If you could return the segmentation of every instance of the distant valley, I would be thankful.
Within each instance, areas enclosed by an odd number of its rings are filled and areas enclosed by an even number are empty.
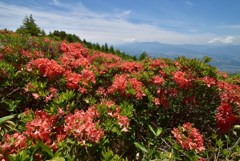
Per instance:
[[[127,43],[119,45],[114,46],[124,52],[130,55],[135,55],[138,57],[143,51],[147,51],[148,55],[154,58],[162,57],[167,58],[173,59],[178,57],[180,56],[184,56],[190,58],[203,58],[204,56],[208,56],[212,58],[212,62],[210,64],[217,67],[219,70],[224,71],[231,73],[236,73],[240,72],[240,45],[197,45],[187,44],[181,45],[165,44],[157,42],[134,42],[130,43]]]

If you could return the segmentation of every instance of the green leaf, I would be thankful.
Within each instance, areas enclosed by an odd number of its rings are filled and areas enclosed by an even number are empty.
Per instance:
[[[148,153],[148,151],[144,146],[137,142],[134,143],[136,147],[140,149],[144,152]]]
[[[230,150],[226,149],[222,149],[224,150],[222,152],[224,156],[228,156],[230,154]]]
[[[220,138],[216,143],[219,148],[222,148],[223,146],[223,142]]]
[[[149,128],[152,133],[156,136],[157,136],[157,135],[153,128],[149,125]]]
[[[28,151],[26,150],[22,150],[24,151],[19,152],[21,153],[9,155],[9,161],[29,161],[30,157],[29,159]]]
[[[47,161],[64,161],[66,160],[62,157],[55,157],[50,160]]]
[[[167,159],[168,157],[169,159],[172,158],[172,153],[170,152],[166,152]]]
[[[13,119],[16,115],[17,114],[12,114],[14,115],[11,115],[0,118],[0,124],[4,123],[6,121]]]
[[[148,159],[151,159],[153,154],[155,151],[155,147],[151,149],[148,154]]]
[[[240,125],[236,125],[235,124],[234,129],[236,129],[240,130]]]
[[[54,156],[54,155],[49,147],[44,144],[43,142],[39,141],[37,142],[38,146],[39,146],[52,157]]]
[[[156,136],[159,136],[162,132],[162,128],[158,128],[157,131]]]

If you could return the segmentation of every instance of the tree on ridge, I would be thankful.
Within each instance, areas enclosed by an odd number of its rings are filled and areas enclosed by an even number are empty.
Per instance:
[[[39,28],[37,24],[36,25],[34,18],[33,20],[32,13],[30,16],[26,16],[23,20],[23,24],[16,30],[17,33],[22,34],[31,34],[29,35],[33,36],[45,35],[45,32]]]

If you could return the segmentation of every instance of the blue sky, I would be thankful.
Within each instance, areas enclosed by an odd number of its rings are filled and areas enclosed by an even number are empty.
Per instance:
[[[22,21],[25,16],[32,14],[38,25],[47,32],[55,30],[62,30],[71,33],[77,34],[81,39],[85,38],[88,41],[103,43],[115,44],[138,41],[156,41],[164,43],[179,44],[236,44],[240,45],[240,0],[0,0],[0,29],[5,28],[15,30],[22,24]]]

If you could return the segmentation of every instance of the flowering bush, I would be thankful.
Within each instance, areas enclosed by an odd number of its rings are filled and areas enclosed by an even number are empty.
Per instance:
[[[233,126],[236,121],[236,118],[232,112],[232,110],[231,106],[227,103],[221,103],[221,105],[217,108],[216,119],[218,127],[222,132],[228,132]]]
[[[80,142],[83,144],[86,144],[86,140],[88,140],[94,143],[95,143],[99,142],[102,137],[104,136],[104,132],[103,131],[100,127],[96,128],[97,124],[92,121],[96,118],[95,117],[99,115],[97,111],[92,108],[90,108],[85,112],[76,110],[73,115],[71,114],[67,116],[66,116],[65,120],[66,119],[64,127],[64,131],[65,131],[67,135],[74,135],[78,140]]]
[[[39,160],[50,160],[56,158],[75,160],[79,158],[83,160],[107,160],[111,158],[126,158],[130,160],[152,159],[193,160],[220,160],[235,159],[239,157],[239,135],[238,126],[240,122],[240,91],[239,80],[236,76],[228,78],[226,74],[219,72],[203,60],[189,59],[182,57],[173,60],[161,58],[155,59],[147,58],[141,61],[125,60],[118,56],[108,53],[103,53],[91,50],[78,43],[57,42],[46,38],[32,37],[23,37],[13,33],[0,33],[0,105],[1,109],[0,118],[0,133],[2,137],[0,141],[0,160],[12,160],[28,158]],[[215,147],[219,147],[219,155],[215,156]],[[225,141],[226,135],[232,138]],[[213,137],[216,132],[217,136]]]
[[[28,65],[27,63],[27,69],[28,71],[32,71],[32,66],[35,65],[36,67],[41,73],[43,77],[53,78],[59,76],[57,75],[61,75],[63,72],[63,68],[59,65],[58,64],[56,61],[47,59],[45,58],[39,58],[33,61],[30,61]]]
[[[195,150],[197,154],[205,150],[205,148],[203,144],[204,140],[203,141],[203,136],[199,133],[198,129],[195,128],[194,129],[192,124],[188,122],[188,123],[183,124],[183,126],[178,128],[173,128],[172,133],[174,136],[178,144],[180,144],[183,149],[190,150]]]

